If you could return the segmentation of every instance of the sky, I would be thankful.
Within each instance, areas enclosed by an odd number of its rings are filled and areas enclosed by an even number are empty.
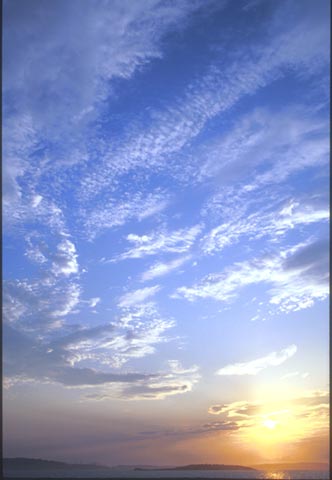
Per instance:
[[[3,257],[4,455],[78,462],[98,462],[106,465],[137,464],[235,463],[244,465],[282,461],[328,461],[329,380],[329,86],[330,6],[327,0],[83,0],[41,0],[4,0],[3,105]]]

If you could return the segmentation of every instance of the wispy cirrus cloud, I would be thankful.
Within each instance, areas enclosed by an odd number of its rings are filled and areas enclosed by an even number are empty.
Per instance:
[[[70,3],[61,0],[55,5],[48,5],[39,0],[28,6],[22,7],[18,1],[10,2],[4,10],[5,20],[4,36],[6,44],[3,85],[6,120],[4,124],[4,213],[6,220],[11,221],[23,210],[20,219],[26,217],[27,210],[25,206],[32,189],[43,196],[47,192],[57,200],[68,184],[76,186],[77,167],[82,178],[104,157],[104,143],[91,126],[97,123],[103,115],[106,99],[112,98],[114,79],[130,79],[135,72],[152,61],[163,56],[162,37],[190,22],[193,14],[212,3],[198,0],[193,2],[184,1],[164,5],[156,0],[149,0],[143,5],[108,0],[95,3],[87,1],[84,11],[76,0]],[[119,162],[115,161],[113,170],[121,171],[127,157],[123,157]],[[33,209],[28,213],[34,217],[38,211]],[[29,44],[29,51],[22,55],[25,46]],[[98,185],[93,182],[93,173],[90,177],[96,191]],[[109,183],[113,175],[108,175]]]
[[[147,256],[154,255],[158,253],[185,253],[191,248],[202,229],[202,225],[198,224],[190,228],[185,228],[173,231],[158,231],[148,235],[129,234],[126,239],[135,246],[132,248],[121,254],[113,261],[123,260],[130,258],[140,258]]]
[[[173,260],[169,262],[165,263],[159,262],[154,264],[147,270],[142,274],[141,278],[142,282],[151,280],[158,277],[166,275],[175,270],[179,268],[192,257],[190,256],[185,256]]]
[[[320,112],[316,112],[314,108],[302,105],[293,105],[287,108],[275,111],[264,108],[257,108],[238,119],[235,125],[222,135],[218,136],[206,145],[202,145],[197,153],[201,163],[200,178],[218,177],[222,183],[233,181],[247,181],[252,178],[252,182],[246,186],[247,192],[267,184],[283,182],[290,176],[307,168],[319,166],[328,163],[328,124],[326,116]],[[264,166],[264,173],[259,173],[259,168]]]
[[[96,400],[106,400],[113,397],[124,398],[130,400],[161,400],[170,396],[187,393],[191,391],[197,383],[201,377],[198,366],[194,365],[188,368],[183,367],[178,361],[169,361],[167,370],[163,371],[151,378],[144,379],[135,383],[129,383],[125,386],[112,392],[102,391],[98,393],[85,395],[87,399]]]
[[[271,201],[268,212],[263,206],[253,213],[247,212],[234,220],[230,219],[209,231],[202,240],[202,248],[205,253],[212,254],[237,243],[245,236],[249,241],[258,240],[264,237],[270,237],[273,242],[281,241],[286,234],[298,226],[309,226],[316,223],[323,223],[327,224],[329,220],[329,211],[327,207],[316,206],[310,203],[310,199],[301,203],[293,199],[289,199],[274,210],[270,209],[275,206]]]
[[[65,317],[75,312],[79,305],[81,294],[81,287],[78,283],[67,280],[55,283],[51,279],[30,281],[26,280],[8,281],[4,282],[4,296],[3,300],[4,318],[4,322],[14,325],[24,331],[37,333],[42,335],[55,328],[57,329],[63,326],[63,322]]]
[[[133,291],[127,293],[120,297],[118,304],[119,307],[124,308],[131,307],[144,302],[148,298],[155,295],[159,291],[161,287],[158,285],[156,285],[151,287],[147,287]]]
[[[95,106],[110,93],[106,83],[115,78],[129,78],[138,68],[154,59],[162,56],[161,38],[168,32],[176,30],[182,23],[190,19],[190,15],[203,6],[204,2],[197,1],[193,2],[184,1],[166,6],[155,0],[148,0],[144,6],[127,2],[121,4],[117,1],[95,2],[88,1],[83,12],[80,8],[80,3],[75,0],[70,4],[61,0],[54,6],[49,6],[40,1],[25,9],[15,2],[11,2],[6,8],[5,36],[12,40],[6,48],[4,86],[4,92],[15,92],[15,101],[24,109],[32,111],[36,120],[43,121],[48,127],[57,126],[53,135],[72,127],[83,118],[93,115]],[[28,30],[16,31],[15,24],[24,22]],[[29,55],[22,55],[22,45],[30,44]],[[60,102],[54,87],[55,83],[62,97]],[[90,62],[82,61],[82,51]],[[76,89],[78,78],[81,83],[80,91]],[[52,18],[52,29],[47,19]],[[12,57],[17,58],[17,63],[13,64]],[[41,75],[32,75],[39,70]],[[44,64],[44,69],[40,70],[40,64]],[[34,36],[29,35],[31,31],[35,32]],[[47,113],[52,110],[53,117]],[[28,95],[33,90],[34,96]],[[78,20],[81,27],[77,27]]]
[[[327,66],[329,57],[321,55],[318,62],[316,52],[322,52],[323,45],[328,41],[328,29],[321,30],[321,25],[311,24],[304,14],[295,29],[290,26],[286,20],[282,28],[273,26],[266,39],[264,48],[260,45],[245,54],[241,49],[237,53],[236,58],[225,70],[213,65],[207,73],[189,85],[182,97],[164,112],[155,112],[150,126],[143,131],[135,129],[127,135],[126,141],[121,145],[110,150],[106,155],[103,165],[98,168],[99,172],[89,176],[84,183],[84,193],[94,195],[96,190],[105,188],[115,173],[122,174],[136,168],[150,169],[171,166],[177,177],[187,181],[189,172],[191,178],[200,179],[206,175],[201,168],[201,157],[198,165],[189,164],[178,168],[169,161],[171,155],[182,150],[187,144],[201,132],[208,120],[217,116],[233,107],[242,97],[253,94],[275,80],[284,76],[285,66],[292,68],[295,72],[305,70],[307,74],[321,71],[322,66]],[[312,38],[311,49],[304,49],[298,39],[305,33]],[[204,171],[210,176],[215,176],[214,168],[206,167]],[[305,157],[309,162],[313,152],[312,147]],[[121,162],[121,168],[116,167],[120,164],[119,159],[127,158],[126,163]],[[327,155],[325,140],[321,146]],[[288,166],[286,160],[282,166]],[[278,15],[284,15],[279,10]]]
[[[34,278],[11,281],[7,279],[4,283],[4,321],[29,332],[35,331],[44,336],[48,329],[58,329],[62,327],[65,317],[78,311],[81,300],[82,288],[80,284],[80,274],[75,243],[69,239],[69,235],[62,232],[56,237],[58,244],[47,243],[44,235],[32,230],[25,238],[27,245],[25,256],[39,267]]]
[[[157,306],[153,301],[142,303],[141,300],[139,304],[124,307],[123,311],[117,324],[117,333],[112,341],[105,346],[104,359],[102,363],[111,364],[115,367],[120,367],[130,359],[141,358],[156,353],[156,345],[171,341],[173,337],[169,337],[168,331],[175,327],[175,321],[171,318],[162,316],[158,310]],[[109,349],[112,349],[113,353],[112,362],[109,361]]]
[[[130,360],[142,358],[155,353],[157,344],[170,341],[166,332],[175,326],[173,319],[161,317],[154,303],[150,302],[129,308],[116,320],[110,323],[102,324],[92,327],[87,327],[83,325],[76,325],[74,331],[62,336],[58,336],[49,342],[49,348],[53,350],[61,350],[71,365],[82,365],[103,368],[119,369]]]
[[[190,301],[200,298],[209,298],[224,302],[228,302],[237,297],[242,288],[255,284],[264,284],[269,288],[267,292],[270,297],[270,304],[276,305],[278,310],[286,312],[298,310],[312,306],[315,301],[327,298],[328,294],[328,241],[325,239],[312,242],[301,243],[292,248],[282,251],[277,255],[272,255],[250,261],[240,262],[227,269],[222,273],[208,275],[202,282],[192,287],[179,287],[172,297],[177,298],[183,297]]]
[[[266,368],[273,367],[280,365],[293,356],[297,351],[297,345],[291,345],[278,352],[273,352],[263,357],[253,360],[246,362],[236,363],[228,365],[216,371],[216,375],[227,375],[225,376],[234,375],[255,375]]]
[[[91,211],[82,211],[81,214],[84,219],[86,229],[85,232],[91,241],[102,232],[112,228],[121,226],[130,221],[135,220],[140,221],[158,214],[167,208],[170,202],[170,195],[165,192],[156,191],[145,195],[141,192],[137,192],[122,201],[116,200],[111,200],[102,204],[101,206],[95,208]]]
[[[116,324],[105,324],[90,328],[82,327],[68,334],[46,343],[20,332],[9,325],[5,325],[4,332],[6,347],[6,360],[4,366],[7,388],[16,384],[30,381],[35,382],[59,383],[67,387],[74,387],[85,388],[102,386],[108,389],[97,393],[86,395],[89,399],[101,400],[109,398],[144,399],[158,400],[171,395],[182,394],[190,391],[200,378],[197,365],[186,369],[177,361],[170,362],[166,370],[150,374],[113,372],[109,370],[110,362],[102,361],[99,349],[106,348],[108,358],[110,351],[127,359],[139,356],[143,356],[150,352],[144,352],[143,343],[130,351],[130,342],[134,337],[127,336],[127,345],[123,345],[123,352],[116,341],[119,337]],[[99,368],[86,366],[77,366],[81,362],[91,361],[95,363],[99,359]],[[14,353],[19,347],[19,354]],[[154,342],[159,341],[155,335]],[[146,346],[150,340],[145,340]],[[141,353],[137,353],[140,347]]]

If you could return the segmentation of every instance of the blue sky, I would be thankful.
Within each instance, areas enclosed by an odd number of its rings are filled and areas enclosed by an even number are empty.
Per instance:
[[[294,459],[305,459],[310,444],[311,460],[327,459],[329,179],[329,3],[325,1],[201,1],[91,1],[77,1],[13,0],[4,2],[3,129],[3,204],[5,435],[6,454],[73,460],[130,463],[148,462],[152,451],[156,462],[274,460],[286,457],[292,440]],[[272,453],[261,454],[258,427],[267,415],[275,415],[271,401],[293,406],[292,418],[275,420],[286,436],[271,437]],[[222,455],[216,446],[206,452],[204,439],[225,446]],[[120,425],[111,433],[103,425],[118,421]],[[246,420],[237,412],[238,404],[247,409]],[[54,428],[54,415],[59,417],[63,430]],[[305,426],[301,423],[307,411],[310,422]],[[287,437],[285,424],[295,425]]]

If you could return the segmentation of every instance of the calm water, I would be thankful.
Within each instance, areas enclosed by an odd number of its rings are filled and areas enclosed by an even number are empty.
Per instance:
[[[75,473],[71,472],[66,473],[60,472],[49,473],[46,477],[60,478],[72,478],[76,477],[85,478],[114,478],[123,479],[127,478],[148,479],[154,479],[158,478],[167,479],[182,479],[186,478],[195,479],[242,479],[289,480],[330,480],[329,471],[306,471],[294,470],[290,471],[286,470],[276,471],[237,471],[231,470],[217,471],[156,471],[139,471],[116,469],[109,469],[111,470],[85,471],[75,470]],[[37,472],[30,472],[28,477],[41,478],[46,476],[45,473]],[[22,478],[28,474],[23,475],[15,474],[16,477],[22,476]]]
[[[174,472],[166,471],[150,471],[138,472],[140,471],[123,472],[112,475],[113,477],[124,478],[125,476],[139,479],[140,478],[166,478],[174,479],[185,478],[199,478],[210,479],[214,478],[225,479],[267,479],[272,480],[276,479],[287,480],[329,480],[329,472],[313,471],[272,471],[268,472],[264,471],[258,471],[254,472],[248,471],[242,471],[226,470],[222,471],[218,470],[214,471],[178,471]]]

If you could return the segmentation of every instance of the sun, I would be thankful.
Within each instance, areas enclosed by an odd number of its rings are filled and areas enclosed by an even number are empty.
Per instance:
[[[268,419],[263,422],[263,424],[264,426],[270,429],[274,429],[278,423],[277,421],[270,419]]]

